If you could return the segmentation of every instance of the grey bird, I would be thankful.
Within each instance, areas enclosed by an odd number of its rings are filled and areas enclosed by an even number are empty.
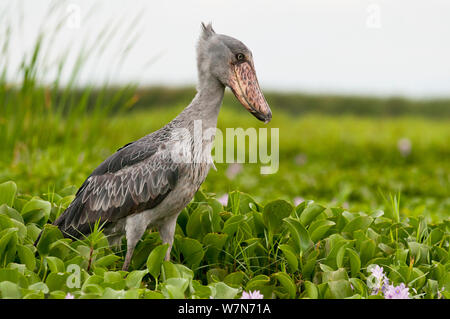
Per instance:
[[[110,245],[117,245],[125,234],[127,242],[127,251],[122,270],[128,270],[135,247],[147,229],[156,227],[163,243],[169,244],[165,259],[169,260],[178,215],[189,203],[207,176],[209,169],[213,164],[211,152],[219,112],[223,99],[225,87],[229,87],[243,106],[257,118],[266,123],[270,121],[272,116],[271,111],[262,93],[257,80],[251,51],[241,41],[225,35],[216,34],[211,25],[202,24],[201,36],[198,41],[197,50],[198,83],[196,95],[192,101],[176,118],[160,129],[124,146],[98,166],[82,184],[68,208],[54,222],[66,237],[79,238],[90,233],[95,223],[100,220]],[[196,130],[212,131],[209,138],[196,138]]]

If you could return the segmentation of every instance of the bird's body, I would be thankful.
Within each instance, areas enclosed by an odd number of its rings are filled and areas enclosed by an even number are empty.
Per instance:
[[[146,230],[151,227],[157,228],[163,242],[172,246],[177,217],[182,210],[191,200],[206,178],[212,163],[211,150],[215,134],[203,134],[215,130],[226,83],[220,79],[222,70],[215,71],[216,66],[210,55],[217,59],[215,49],[231,37],[216,35],[210,26],[203,26],[203,32],[198,45],[198,60],[199,80],[198,91],[192,102],[176,118],[160,129],[124,146],[98,166],[80,187],[75,198],[69,206],[54,223],[60,228],[65,236],[78,238],[90,233],[94,223],[98,221],[104,225],[104,232],[111,244],[117,244],[125,234],[127,241],[127,253],[123,268],[128,269],[135,246]],[[247,99],[244,106],[260,119],[270,120],[271,114],[267,105],[252,105]],[[240,93],[251,98],[252,94],[240,92],[246,87],[236,85],[239,79],[226,80],[234,83],[233,91],[237,97]],[[237,46],[244,46],[240,41],[233,39]],[[255,76],[251,85],[258,87]],[[237,72],[227,71],[230,77]],[[170,255],[170,249],[167,250],[166,260]],[[224,38],[218,43],[219,36]],[[265,114],[259,109],[264,108]]]

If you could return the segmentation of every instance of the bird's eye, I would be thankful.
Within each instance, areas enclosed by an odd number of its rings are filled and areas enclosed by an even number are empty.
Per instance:
[[[241,53],[237,53],[239,54],[236,54],[236,58],[239,62],[240,61],[244,60],[245,56]]]

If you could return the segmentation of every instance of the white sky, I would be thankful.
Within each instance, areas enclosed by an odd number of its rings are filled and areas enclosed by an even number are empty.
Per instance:
[[[271,1],[267,0],[225,1],[197,0],[163,1],[74,0],[64,1],[59,13],[70,14],[52,45],[51,55],[56,56],[62,53],[69,43],[77,53],[85,38],[97,33],[112,20],[121,22],[121,28],[108,44],[105,54],[98,58],[94,57],[80,80],[81,83],[103,83],[107,77],[114,83],[137,82],[141,85],[156,84],[177,85],[196,84],[195,44],[199,34],[201,21],[212,22],[216,32],[233,36],[244,42],[252,51],[260,84],[264,89],[351,94],[402,95],[412,97],[450,96],[450,0],[323,0]],[[2,26],[8,21],[23,28],[13,33],[10,66],[18,65],[23,54],[34,43],[38,30],[43,23],[48,30],[54,29],[56,19],[47,19],[45,15],[51,1],[41,0],[8,1],[0,0],[0,13],[9,7],[9,15],[1,17]],[[127,43],[127,39],[135,42],[119,70],[112,66]],[[142,14],[140,21],[130,32],[127,28],[136,14]],[[23,10],[23,22],[19,22],[21,6]],[[137,41],[132,36],[137,33],[139,37]],[[49,71],[47,81],[53,77]],[[78,16],[80,23],[76,28]]]

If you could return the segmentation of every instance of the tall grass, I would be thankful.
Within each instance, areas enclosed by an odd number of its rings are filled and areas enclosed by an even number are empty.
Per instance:
[[[90,65],[95,65],[95,61],[101,60],[108,50],[111,39],[121,35],[119,26],[123,25],[122,20],[108,25],[85,36],[85,41],[79,51],[75,53],[70,41],[59,57],[54,58],[51,53],[55,52],[54,42],[63,32],[63,28],[67,27],[66,21],[68,17],[66,2],[54,2],[48,9],[44,21],[38,30],[32,47],[22,54],[19,68],[10,66],[11,54],[18,54],[12,50],[11,41],[13,37],[14,21],[5,17],[17,15],[21,16],[21,12],[10,7],[3,10],[0,15],[5,18],[0,27],[0,139],[1,143],[0,154],[0,165],[8,165],[39,149],[44,149],[50,145],[65,144],[81,145],[87,142],[93,143],[104,125],[108,125],[108,116],[113,112],[120,112],[132,106],[136,100],[134,83],[115,89],[113,95],[107,80],[99,87],[87,83],[80,88],[79,78],[84,71],[96,72],[86,68]],[[118,69],[135,41],[133,37],[128,42],[124,42],[125,48],[112,64]],[[129,27],[121,30],[127,34],[131,33],[139,18],[131,19]],[[48,80],[48,74],[52,75],[52,80]]]

